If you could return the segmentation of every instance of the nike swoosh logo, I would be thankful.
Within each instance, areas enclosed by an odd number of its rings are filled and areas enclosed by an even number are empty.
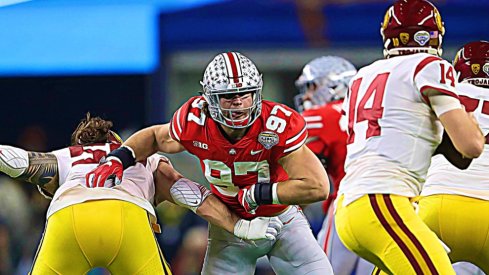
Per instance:
[[[255,155],[263,151],[263,149],[261,150],[256,150],[258,151],[251,150],[250,154],[251,152],[251,155]]]
[[[194,205],[197,205],[198,204],[198,200],[196,200],[192,202],[189,202]]]
[[[285,222],[283,222],[283,225],[285,225],[291,222],[295,217],[292,217],[292,218]]]

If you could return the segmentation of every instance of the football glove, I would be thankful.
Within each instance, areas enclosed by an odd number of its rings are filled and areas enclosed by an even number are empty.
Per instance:
[[[118,158],[114,156],[111,156],[106,159],[102,158],[100,163],[98,167],[91,171],[86,175],[86,186],[90,188],[105,187],[111,187],[118,184],[122,181],[123,170],[123,166],[122,161]]]
[[[22,149],[10,146],[0,145],[0,171],[8,175],[13,178],[16,178],[22,175],[29,166],[29,160],[27,151]]]
[[[249,240],[257,240],[266,239],[271,241],[275,241],[283,226],[281,220],[276,217],[258,217],[252,220],[247,220],[241,219],[235,224],[234,231],[234,235],[240,239]]]
[[[258,207],[259,206],[256,200],[254,195],[255,191],[255,185],[251,185],[251,186],[246,187],[238,191],[238,200],[245,210],[247,212],[251,214],[255,214]]]

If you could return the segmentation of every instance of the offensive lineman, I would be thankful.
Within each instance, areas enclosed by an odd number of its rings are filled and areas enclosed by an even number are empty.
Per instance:
[[[416,214],[409,200],[420,194],[432,156],[441,139],[442,128],[445,129],[458,151],[468,158],[477,158],[483,150],[484,138],[475,119],[462,109],[456,89],[457,83],[453,66],[440,58],[444,27],[438,9],[426,0],[401,0],[395,2],[387,11],[381,28],[384,44],[384,54],[387,59],[377,61],[361,69],[351,82],[345,106],[348,123],[348,149],[345,167],[346,174],[340,185],[335,218],[338,233],[345,246],[389,274],[455,274],[445,250],[437,237]]]
[[[489,219],[486,214],[489,209],[489,148],[486,144],[481,157],[473,161],[466,170],[460,170],[453,166],[440,154],[433,157],[419,204],[419,215],[423,220],[451,250],[449,257],[452,262],[467,261],[475,264],[489,275],[489,243],[487,243],[487,237],[489,233]],[[486,143],[488,143],[487,135],[489,131],[489,41],[477,41],[466,44],[458,52],[453,63],[455,69],[459,74],[458,79],[461,83],[457,87],[461,101],[467,111],[474,113],[481,126],[483,132],[486,136]]]
[[[111,153],[107,163],[100,166],[87,176],[87,181],[101,187],[110,175],[122,176],[122,170],[157,151],[174,153],[186,150],[199,158],[203,172],[210,184],[213,193],[242,218],[249,219],[258,216],[276,216],[285,224],[275,242],[265,241],[252,243],[244,242],[225,231],[211,225],[209,231],[209,242],[202,274],[253,274],[257,259],[266,254],[276,274],[333,274],[326,256],[315,240],[308,223],[297,204],[305,204],[327,199],[329,186],[327,175],[317,157],[304,144],[307,137],[305,122],[299,114],[284,105],[261,99],[262,77],[253,62],[237,51],[218,54],[206,68],[202,83],[204,95],[191,98],[175,112],[171,123],[149,127],[138,132],[128,139],[121,148]]]
[[[128,169],[122,182],[113,188],[90,189],[85,187],[85,174],[96,166],[100,159],[113,149],[118,148],[123,141],[111,130],[112,122],[88,116],[80,122],[72,137],[72,146],[48,153],[27,152],[19,148],[0,145],[0,170],[11,177],[37,184],[43,194],[48,194],[52,199],[47,215],[47,225],[32,268],[31,274],[85,274],[94,267],[106,267],[113,274],[134,274],[138,272],[157,274],[172,274],[152,233],[159,231],[152,203],[154,195],[158,202],[164,199],[179,203],[179,190],[174,189],[174,182],[185,181],[198,190],[202,187],[184,178],[172,167],[167,158],[159,155],[154,155]],[[216,198],[207,192],[203,202],[191,209],[210,221],[243,238],[251,239],[274,238],[281,226],[281,222],[262,217],[251,221],[241,220]]]

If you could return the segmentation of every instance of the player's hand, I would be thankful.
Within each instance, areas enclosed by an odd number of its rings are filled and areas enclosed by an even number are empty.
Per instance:
[[[239,238],[247,240],[256,240],[267,239],[271,241],[275,241],[283,226],[283,223],[276,217],[258,217],[250,221],[248,220],[241,219],[235,224],[234,231],[234,235]]]
[[[27,151],[22,149],[10,146],[0,145],[0,171],[8,175],[13,178],[17,178],[18,177],[25,172],[25,171],[29,166],[29,160]]]
[[[123,165],[120,159],[113,156],[111,156],[106,159],[102,159],[98,167],[91,171],[86,175],[86,186],[91,188],[102,187],[111,187],[121,182],[123,173]]]
[[[258,205],[254,197],[254,193],[255,185],[251,185],[238,191],[238,200],[240,204],[244,207],[245,211],[251,214],[255,214],[256,210],[258,207]]]

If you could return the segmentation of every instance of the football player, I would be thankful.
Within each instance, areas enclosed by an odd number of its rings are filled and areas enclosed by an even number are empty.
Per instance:
[[[467,261],[475,264],[489,275],[489,243],[487,243],[487,237],[489,233],[489,219],[486,214],[489,209],[489,147],[484,145],[484,151],[480,157],[472,161],[471,165],[465,170],[460,170],[453,166],[440,154],[433,157],[419,204],[419,215],[423,220],[451,250],[449,257],[452,262]],[[489,131],[489,41],[476,41],[464,45],[456,54],[453,64],[460,83],[456,86],[460,99],[467,112],[473,112],[486,136],[486,145]]]
[[[199,158],[203,173],[210,183],[212,192],[234,212],[244,219],[251,219],[257,216],[268,216],[277,217],[285,224],[276,241],[244,242],[226,231],[211,225],[209,231],[209,242],[202,274],[254,274],[257,258],[267,255],[271,265],[277,274],[332,274],[331,266],[325,254],[315,240],[307,221],[297,204],[305,204],[327,199],[329,188],[327,175],[319,160],[304,144],[308,136],[304,119],[295,111],[284,105],[262,99],[262,76],[250,59],[238,52],[220,53],[207,65],[202,82],[203,96],[192,97],[176,111],[170,123],[151,127],[141,130],[128,139],[123,146],[109,154],[108,162],[100,166],[87,176],[87,184],[102,186],[111,174],[121,179],[123,170],[157,151],[174,153],[186,150]]]
[[[309,134],[306,144],[323,163],[332,183],[332,189],[328,198],[323,204],[323,208],[326,215],[321,230],[318,235],[318,241],[327,255],[332,265],[335,275],[349,275],[353,272],[358,275],[363,274],[372,274],[373,265],[355,254],[346,248],[339,239],[335,229],[333,209],[331,202],[335,199],[340,181],[345,176],[344,167],[346,152],[346,142],[347,138],[346,129],[347,125],[346,120],[341,111],[344,98],[348,89],[349,81],[357,72],[354,66],[346,59],[335,56],[324,56],[315,59],[306,64],[295,84],[300,93],[294,98],[296,109],[300,111],[306,122],[306,127]]]
[[[450,63],[440,58],[442,41],[445,30],[440,14],[434,5],[426,0],[401,0],[395,2],[387,11],[381,27],[385,58],[360,69],[350,82],[349,91],[344,103],[348,124],[347,155],[345,165],[345,176],[340,184],[335,217],[338,235],[346,247],[372,263],[388,274],[455,274],[445,250],[437,237],[415,212],[410,199],[420,195],[432,155],[440,142],[443,127],[459,153],[468,158],[476,158],[481,154],[485,140],[476,120],[462,108],[457,91],[456,73]]]
[[[274,239],[281,226],[281,222],[274,218],[260,218],[250,221],[240,219],[215,197],[203,187],[186,179],[173,168],[167,158],[155,154],[140,162],[126,171],[124,179],[118,185],[111,188],[88,189],[85,185],[85,174],[96,166],[101,158],[105,157],[110,151],[120,146],[122,142],[114,132],[110,130],[112,123],[89,115],[82,120],[72,136],[72,146],[49,153],[28,152],[11,146],[0,146],[0,170],[12,177],[36,184],[44,194],[53,198],[47,213],[47,225],[32,268],[32,274],[84,274],[94,267],[106,267],[113,274],[133,274],[137,272],[145,272],[153,274],[172,274],[152,233],[159,230],[154,209],[151,203],[154,196],[158,202],[165,199],[180,204],[181,191],[175,188],[179,182],[183,182],[203,194],[194,198],[201,201],[195,203],[193,210],[205,218],[242,238],[256,240],[265,238]]]

